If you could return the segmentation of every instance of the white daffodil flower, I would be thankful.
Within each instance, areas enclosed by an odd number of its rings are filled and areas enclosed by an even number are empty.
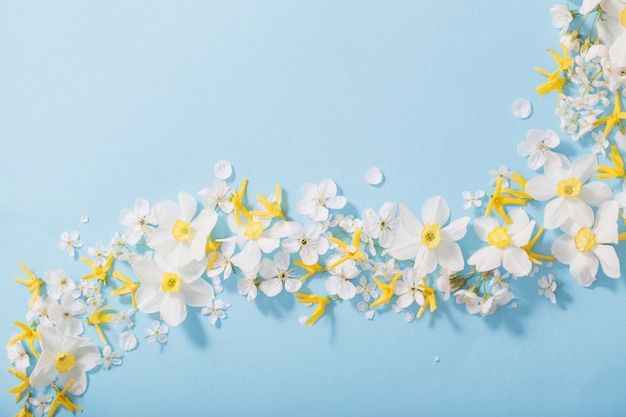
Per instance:
[[[535,220],[530,221],[526,212],[521,207],[511,211],[510,216],[512,223],[502,226],[492,217],[479,217],[474,224],[477,236],[483,241],[488,242],[489,246],[480,249],[467,260],[468,264],[474,265],[479,272],[491,271],[501,266],[514,276],[526,276],[532,270],[532,263],[527,252],[521,248],[529,242],[535,224]]]
[[[611,201],[601,205],[596,214],[595,223],[592,227],[582,226],[570,221],[563,225],[562,229],[565,234],[558,237],[552,244],[552,254],[561,262],[568,265],[571,275],[583,286],[588,287],[595,281],[599,265],[609,278],[620,278],[620,261],[612,244],[618,244],[618,227],[617,223],[619,212],[618,203]]]
[[[450,216],[450,208],[444,197],[436,196],[427,200],[424,204],[421,212],[424,223],[420,222],[406,206],[400,204],[400,226],[385,252],[400,260],[415,259],[416,274],[422,277],[434,271],[438,265],[452,272],[456,272],[462,269],[464,265],[463,255],[459,246],[456,242],[465,236],[470,218],[466,216],[455,220],[446,226]]]
[[[50,326],[39,326],[37,330],[41,337],[40,342],[42,350],[40,357],[31,374],[29,380],[30,385],[35,388],[42,387],[50,384],[58,378],[60,382],[64,387],[74,378],[74,383],[69,387],[69,392],[75,395],[80,395],[85,392],[87,385],[87,379],[86,372],[97,366],[100,358],[100,352],[97,346],[92,343],[90,339],[71,335],[63,335],[58,328]]]
[[[561,168],[547,163],[544,175],[535,176],[528,181],[525,188],[526,192],[534,199],[541,201],[553,199],[545,205],[544,214],[544,225],[546,229],[554,229],[560,226],[568,219],[582,226],[590,227],[593,222],[593,211],[591,206],[598,206],[611,199],[613,195],[610,187],[604,182],[592,182],[585,184],[596,172],[597,160],[594,155],[584,155],[571,163],[563,156]]]
[[[163,262],[158,262],[154,260],[139,260],[132,265],[134,271],[141,281],[141,286],[137,289],[136,296],[137,306],[139,310],[145,313],[151,313],[160,312],[162,319],[171,326],[176,326],[185,320],[187,313],[187,305],[195,307],[202,307],[208,305],[214,297],[214,291],[210,284],[201,277],[207,266],[207,259],[197,262],[193,261],[182,267],[172,267]]]
[[[182,266],[193,261],[200,261],[205,257],[207,240],[217,220],[217,212],[206,209],[202,209],[199,214],[195,216],[198,204],[194,197],[186,192],[179,192],[178,197],[179,205],[169,199],[155,204],[153,210],[158,226],[150,235],[147,240],[148,246],[164,253],[167,263],[175,267]]]

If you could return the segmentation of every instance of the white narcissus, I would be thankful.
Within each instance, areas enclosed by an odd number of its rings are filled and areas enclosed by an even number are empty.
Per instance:
[[[460,271],[464,265],[464,260],[460,247],[456,242],[465,236],[470,218],[466,216],[455,220],[444,227],[450,216],[450,208],[444,197],[436,196],[427,200],[424,204],[421,212],[424,223],[420,222],[406,206],[400,204],[400,226],[391,240],[386,252],[398,260],[406,260],[414,258],[417,275],[422,277],[434,271],[438,265],[452,272]]]
[[[139,310],[147,314],[160,312],[162,319],[171,326],[176,326],[185,320],[187,313],[187,305],[195,307],[203,307],[210,304],[214,297],[214,291],[211,285],[203,279],[202,275],[206,268],[208,262],[206,258],[198,262],[194,261],[182,267],[173,267],[162,262],[160,263],[154,260],[138,260],[131,267],[142,282],[136,293],[137,306]]]
[[[71,335],[63,335],[56,327],[40,325],[37,329],[40,335],[42,352],[38,361],[29,378],[29,384],[34,388],[45,386],[50,384],[58,378],[61,384],[65,386],[74,378],[74,382],[69,388],[69,392],[75,395],[83,394],[87,386],[86,372],[97,366],[101,355],[97,346],[92,343],[90,339]]]
[[[217,212],[203,208],[197,216],[195,216],[198,204],[195,198],[187,192],[179,192],[178,197],[179,205],[169,199],[155,204],[153,208],[154,217],[159,226],[150,235],[147,240],[148,246],[164,253],[167,263],[176,267],[185,265],[193,261],[200,261],[205,257],[207,240],[217,220]]]
[[[558,237],[552,244],[552,253],[560,262],[569,265],[570,274],[583,286],[588,287],[595,281],[599,265],[609,278],[620,278],[620,261],[612,244],[618,244],[618,222],[619,208],[617,202],[611,201],[604,204],[598,209],[593,227],[581,226],[569,221],[561,227],[565,234]]]
[[[528,244],[535,224],[534,220],[530,221],[526,212],[521,207],[511,211],[510,216],[512,223],[502,226],[492,217],[479,217],[474,224],[476,233],[479,238],[490,245],[480,249],[467,260],[468,264],[475,265],[477,271],[482,272],[490,271],[501,266],[511,274],[519,277],[528,275],[532,268],[532,263],[527,252],[520,247]]]
[[[610,187],[604,182],[595,182],[585,183],[596,173],[597,161],[595,155],[584,155],[570,164],[566,158],[562,156],[562,166],[558,167],[551,164],[545,164],[545,175],[535,176],[528,181],[525,188],[526,192],[534,199],[541,201],[550,200],[545,206],[544,213],[544,227],[549,230],[559,228],[568,218],[580,225],[590,227],[593,222],[593,211],[591,206],[598,206],[611,199],[613,195]]]

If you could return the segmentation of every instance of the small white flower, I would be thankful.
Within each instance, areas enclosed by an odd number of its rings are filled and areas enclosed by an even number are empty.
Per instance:
[[[403,271],[402,280],[396,281],[393,290],[394,294],[398,296],[396,304],[399,308],[404,309],[410,306],[414,302],[421,306],[423,305],[425,300],[422,292],[419,286],[422,280],[417,274],[415,268],[408,268]]]
[[[482,317],[494,314],[498,307],[504,306],[510,302],[513,298],[513,294],[506,288],[500,288],[492,294],[482,303],[480,311]]]
[[[20,340],[13,344],[6,347],[8,359],[11,364],[19,371],[25,373],[27,368],[30,366],[30,358],[28,354],[25,350]]]
[[[555,277],[550,273],[546,276],[544,276],[539,279],[538,284],[539,287],[538,292],[539,295],[543,295],[547,298],[554,304],[556,304],[556,297],[554,293],[557,289],[557,285],[555,279]]]
[[[56,271],[46,271],[43,278],[47,286],[47,292],[48,296],[56,300],[60,299],[65,294],[72,293],[76,287],[75,280],[71,279],[66,271],[60,269]]]
[[[134,326],[134,322],[132,320],[133,314],[134,316],[136,309],[132,308],[126,311],[124,310],[120,310],[115,315],[113,319],[113,323],[115,328],[125,327],[127,328],[131,328]]]
[[[331,275],[326,281],[325,288],[330,295],[338,295],[341,299],[346,300],[353,298],[356,294],[356,288],[351,280],[357,276],[360,272],[353,259],[349,259],[337,265],[332,271],[329,271]],[[331,265],[339,259],[338,255],[333,255],[328,260],[328,265]]]
[[[83,299],[75,299],[71,293],[67,293],[61,297],[60,304],[54,303],[49,306],[49,315],[50,319],[56,326],[61,334],[68,335],[73,335],[77,336],[83,333],[84,329],[80,316],[84,315],[87,311],[87,305]]]
[[[323,226],[318,222],[308,221],[303,228],[299,223],[293,223],[291,231],[281,244],[284,251],[290,253],[299,252],[302,262],[307,265],[312,265],[318,262],[319,256],[324,254],[328,251],[329,243],[323,232]]]
[[[457,304],[465,304],[467,312],[471,314],[478,314],[481,310],[483,301],[476,293],[465,290],[458,290],[455,294]]]
[[[503,179],[502,180],[502,187],[507,188],[509,185],[508,178],[509,180],[512,174],[510,170],[506,166],[502,165],[497,170],[493,169],[489,170],[489,174],[493,177],[490,181],[490,185],[495,186],[496,183],[499,176],[502,175]]]
[[[397,204],[390,202],[385,202],[377,214],[372,208],[366,208],[363,213],[363,226],[365,233],[374,239],[377,239],[381,247],[386,248],[389,246],[391,239],[399,225],[398,210]]]
[[[87,251],[89,255],[93,260],[96,265],[101,267],[105,265],[107,259],[111,252],[109,248],[105,247],[102,242],[97,242],[95,247],[89,247]]]
[[[318,185],[309,182],[301,188],[301,192],[305,199],[297,203],[297,211],[301,214],[310,216],[312,220],[320,222],[327,220],[329,216],[329,209],[341,209],[346,205],[346,201],[345,197],[337,196],[337,188],[335,182],[331,179],[325,179]]]
[[[560,34],[563,35],[568,30],[569,26],[573,19],[573,15],[567,6],[558,4],[551,8],[550,7],[550,12],[552,15],[552,23],[553,27],[560,30]]]
[[[145,198],[138,198],[135,202],[132,210],[128,209],[123,209],[120,214],[119,221],[126,229],[125,234],[127,238],[127,242],[132,245],[136,244],[144,236],[148,236],[153,229],[156,221],[149,203]]]
[[[146,340],[150,343],[156,341],[163,344],[167,342],[167,335],[169,331],[169,327],[165,323],[161,324],[161,322],[157,320],[154,320],[151,328],[145,328],[146,334]]]
[[[75,248],[79,248],[83,246],[83,243],[79,239],[79,235],[78,231],[72,231],[70,232],[63,232],[60,237],[61,241],[58,246],[60,250],[64,251],[69,257],[75,257]]]
[[[122,360],[118,351],[113,351],[109,345],[106,345],[102,352],[102,357],[97,361],[102,365],[105,370],[109,370],[113,365],[118,366],[122,364]]]
[[[376,284],[371,282],[369,284],[365,276],[361,276],[359,280],[360,285],[356,286],[356,294],[360,294],[365,302],[369,302],[371,298],[375,299],[378,298],[378,294],[376,290]]]
[[[201,313],[208,316],[209,323],[215,325],[219,319],[220,320],[227,318],[225,311],[230,307],[230,304],[220,299],[214,299],[211,305],[207,306],[202,309]]]
[[[236,244],[231,242],[223,242],[219,249],[217,253],[211,269],[206,274],[211,278],[219,277],[220,274],[223,274],[223,279],[228,279],[234,270],[235,266],[232,260],[236,246]]]
[[[462,192],[462,197],[466,200],[463,205],[464,209],[476,208],[481,207],[483,202],[482,199],[485,195],[485,193],[482,189],[473,194],[469,191]]]
[[[245,295],[248,303],[250,303],[256,298],[258,291],[258,280],[257,275],[259,268],[258,266],[251,271],[243,271],[244,277],[240,278],[237,283],[237,289],[239,294]]]
[[[606,156],[606,149],[609,145],[609,143],[602,132],[594,131],[592,133],[592,137],[595,142],[592,147],[592,153],[596,155],[599,154]]]
[[[294,278],[294,272],[289,269],[290,263],[290,258],[289,254],[279,250],[274,256],[273,261],[266,258],[262,260],[260,265],[259,274],[264,280],[260,283],[259,288],[266,296],[273,297],[277,295],[282,291],[283,287],[290,293],[298,291],[303,283],[298,279]]]
[[[201,189],[198,193],[203,199],[203,205],[206,209],[215,210],[218,206],[222,212],[229,213],[233,211],[234,205],[232,202],[232,197],[233,195],[229,185],[224,180],[219,180],[215,182],[212,190],[206,189]]]
[[[28,401],[34,408],[35,406],[35,411],[39,417],[44,414],[49,412],[50,408],[49,404],[52,400],[52,395],[45,395],[42,393],[38,393],[37,397],[30,397]]]
[[[520,143],[517,147],[517,152],[522,156],[528,156],[527,163],[529,168],[536,170],[548,163],[552,164],[556,166],[561,166],[561,161],[557,154],[550,150],[560,145],[560,137],[552,130],[548,129],[545,132],[537,129],[531,129],[527,134],[527,141]]]

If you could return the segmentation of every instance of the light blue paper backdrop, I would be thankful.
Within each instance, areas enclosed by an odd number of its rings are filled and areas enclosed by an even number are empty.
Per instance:
[[[249,200],[258,193],[270,194],[278,181],[284,189],[290,214],[294,215],[301,185],[332,177],[358,216],[366,206],[377,209],[386,201],[404,202],[417,212],[428,197],[442,193],[450,203],[455,217],[463,215],[461,191],[489,190],[489,170],[503,165],[529,173],[515,149],[530,128],[558,129],[554,94],[540,99],[532,89],[544,79],[532,67],[552,68],[554,64],[544,47],[558,48],[558,32],[550,26],[549,1],[388,1],[230,1],[40,2],[11,0],[0,6],[0,312],[0,333],[5,341],[14,330],[13,320],[24,320],[29,295],[12,277],[23,274],[17,262],[23,261],[40,276],[47,270],[65,268],[75,279],[87,273],[85,265],[71,260],[56,248],[61,232],[77,229],[86,247],[108,242],[114,231],[123,231],[116,218],[140,196],[153,202],[213,186],[213,163],[224,158],[234,163],[237,184],[249,177]],[[88,392],[77,401],[86,416],[185,415],[458,415],[561,416],[618,415],[624,409],[626,284],[601,276],[592,289],[580,288],[564,269],[554,269],[561,286],[556,307],[537,293],[536,277],[515,282],[517,309],[508,306],[489,318],[471,317],[451,300],[411,324],[387,309],[368,322],[350,301],[337,306],[310,329],[299,325],[298,317],[311,312],[286,296],[247,305],[230,280],[222,297],[233,304],[221,328],[214,328],[195,308],[182,326],[171,330],[166,346],[140,341],[139,349],[125,354],[123,366],[90,374]],[[510,103],[519,96],[531,99],[535,111],[530,119],[521,121],[511,115]],[[374,164],[383,170],[386,181],[379,189],[363,183],[363,173]],[[11,396],[1,394],[0,411],[4,416],[18,412]],[[141,338],[152,319],[138,313],[134,332]],[[4,371],[0,374],[0,392],[5,392],[18,381]],[[81,214],[90,216],[89,224],[79,223]]]

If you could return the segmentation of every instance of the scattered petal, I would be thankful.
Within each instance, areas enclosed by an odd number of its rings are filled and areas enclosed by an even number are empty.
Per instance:
[[[524,98],[519,98],[514,100],[512,104],[512,111],[515,116],[521,119],[525,119],[529,117],[532,111],[532,107],[530,101]]]
[[[85,224],[89,222],[89,216],[85,215],[83,215],[82,217],[81,215],[80,222],[84,224]]]
[[[119,344],[120,348],[127,352],[132,350],[136,348],[137,344],[137,339],[135,335],[131,332],[129,331],[125,331],[120,334],[119,339]]]
[[[440,357],[436,355],[433,357],[433,359],[435,362],[439,362],[440,361]]]
[[[365,181],[367,184],[374,185],[380,185],[383,179],[383,175],[380,169],[376,167],[371,167],[373,168],[368,169],[365,174]]]
[[[217,178],[223,180],[225,180],[231,177],[232,173],[232,167],[231,163],[225,160],[220,160],[215,164],[214,169],[214,173]]]

